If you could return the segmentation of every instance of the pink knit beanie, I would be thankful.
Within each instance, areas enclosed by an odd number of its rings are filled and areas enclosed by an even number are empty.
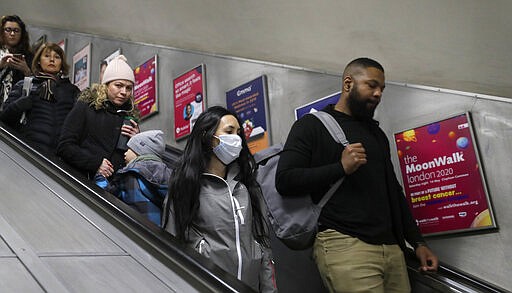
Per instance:
[[[123,55],[119,55],[109,62],[104,72],[103,78],[101,82],[104,84],[106,84],[111,81],[116,80],[128,80],[135,84],[135,80],[133,70],[127,63],[127,58]]]

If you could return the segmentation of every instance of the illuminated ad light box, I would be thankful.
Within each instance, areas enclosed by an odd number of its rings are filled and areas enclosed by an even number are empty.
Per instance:
[[[271,142],[270,139],[269,128],[270,124],[268,112],[268,106],[267,89],[266,76],[263,75],[255,79],[226,92],[226,104],[228,109],[236,113],[242,122],[242,126],[248,146],[252,154],[268,148]]]
[[[309,113],[316,112],[321,110],[330,104],[336,104],[339,99],[341,94],[339,91],[328,96],[321,98],[302,106],[296,108],[295,111],[295,119],[297,120]]]
[[[151,58],[135,68],[134,71],[135,82],[134,91],[134,102],[140,112],[140,118],[144,119],[158,112],[157,79],[157,54]]]
[[[87,88],[90,84],[90,65],[91,47],[91,43],[90,43],[84,47],[75,54],[72,59],[73,61],[73,78],[72,82],[82,91]]]
[[[174,132],[176,140],[182,139],[186,137],[190,134],[194,124],[199,116],[206,109],[206,84],[205,65],[201,64],[180,75],[173,80],[174,104]]]
[[[497,228],[494,214],[492,210],[473,132],[469,112],[394,134],[406,198],[413,216],[423,235],[437,235]]]

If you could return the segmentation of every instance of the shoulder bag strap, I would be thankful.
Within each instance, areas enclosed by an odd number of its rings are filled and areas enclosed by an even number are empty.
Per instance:
[[[332,115],[326,112],[322,111],[317,111],[319,112],[315,112],[309,113],[316,117],[322,122],[333,138],[337,143],[341,143],[345,148],[349,143],[345,134],[339,124]],[[342,183],[345,178],[346,177],[342,177],[332,185],[317,205],[319,207],[322,209]]]
[[[25,77],[24,80],[22,91],[22,97],[27,96],[29,96],[32,84],[33,77],[31,76],[27,76],[29,77]],[[27,120],[26,116],[26,112],[23,112],[19,122],[22,125],[26,124]]]

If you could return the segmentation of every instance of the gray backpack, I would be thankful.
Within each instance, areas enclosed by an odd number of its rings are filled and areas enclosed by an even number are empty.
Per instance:
[[[266,204],[269,220],[277,238],[283,242],[289,248],[295,250],[301,250],[309,248],[313,245],[318,229],[318,218],[323,207],[339,187],[343,181],[343,177],[333,184],[317,205],[313,203],[309,194],[290,196],[281,196],[275,188],[275,181],[276,171],[279,159],[279,155],[284,145],[279,144],[270,147],[255,154],[254,157],[258,165],[257,180],[261,187],[265,204]],[[345,147],[349,144],[342,129],[333,117],[329,114],[322,111],[311,113],[319,119],[324,125],[337,143],[342,143]]]

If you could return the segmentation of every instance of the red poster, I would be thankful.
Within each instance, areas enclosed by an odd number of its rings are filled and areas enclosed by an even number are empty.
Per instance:
[[[426,235],[490,228],[496,227],[478,157],[468,113],[394,134],[404,184],[405,194],[413,215],[422,233]]]
[[[157,56],[155,56],[150,59],[139,66],[136,67],[134,71],[135,78],[134,97],[134,101],[140,112],[141,119],[146,118],[152,114],[157,113],[157,76]]]
[[[198,117],[205,110],[205,90],[204,65],[200,65],[174,79],[173,85],[174,99],[174,123],[175,139],[177,140],[186,136],[190,133],[194,124]]]

